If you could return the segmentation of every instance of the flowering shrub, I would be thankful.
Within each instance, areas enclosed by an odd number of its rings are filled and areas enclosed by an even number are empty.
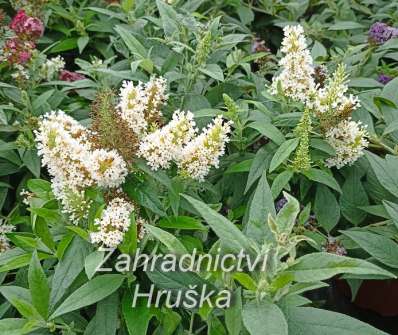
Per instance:
[[[398,122],[397,73],[398,25],[396,18],[396,4],[380,0],[365,4],[343,0],[336,5],[332,2],[206,1],[17,0],[1,2],[0,21],[0,334],[80,334],[129,335],[216,334],[285,335],[313,334],[370,335],[396,333],[396,329],[340,307],[340,300],[353,307],[371,280],[385,308],[391,292],[383,293],[382,284],[394,285],[398,266]],[[347,285],[352,303],[339,291]]]

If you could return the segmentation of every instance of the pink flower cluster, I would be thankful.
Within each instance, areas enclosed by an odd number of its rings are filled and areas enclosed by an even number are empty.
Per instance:
[[[35,41],[43,35],[44,30],[44,26],[41,20],[37,18],[28,16],[24,10],[19,10],[8,27],[13,30],[16,36],[12,37],[11,39],[7,40],[4,46],[4,54],[10,64],[24,64],[30,60],[33,51],[36,47]]]
[[[28,39],[32,40],[40,38],[44,32],[44,26],[41,20],[37,18],[26,15],[25,10],[19,10],[14,18],[10,24],[10,28],[15,32],[17,36],[23,39]]]
[[[66,70],[62,70],[59,75],[59,79],[62,81],[72,82],[75,81],[85,79],[85,76],[76,72],[74,72]]]
[[[4,46],[4,54],[7,58],[8,62],[12,64],[24,64],[29,61],[32,55],[32,52],[35,48],[35,43],[30,41],[26,41],[22,40],[17,37],[12,38],[7,40]]]

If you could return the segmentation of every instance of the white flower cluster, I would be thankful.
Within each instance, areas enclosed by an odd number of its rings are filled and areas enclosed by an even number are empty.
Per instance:
[[[145,226],[147,224],[148,224],[147,220],[144,219],[140,217],[137,217],[136,220],[137,228],[139,228],[137,239],[138,237],[138,240],[142,240],[147,234],[147,230]]]
[[[41,76],[49,81],[55,78],[59,71],[63,70],[65,66],[65,64],[64,60],[61,56],[59,56],[49,59],[47,59],[45,63],[42,66],[40,70]]]
[[[213,121],[202,133],[187,144],[183,149],[177,161],[177,165],[182,173],[196,180],[203,181],[205,177],[209,172],[211,167],[215,167],[218,168],[219,163],[219,159],[225,152],[225,145],[229,140],[228,135],[231,131],[231,126],[232,122],[225,122],[223,125],[223,120],[221,116],[217,116]]]
[[[231,122],[227,122],[223,124],[223,118],[219,116],[213,120],[213,124],[209,125],[200,135],[196,136],[197,130],[193,118],[193,114],[189,112],[176,111],[173,115],[173,119],[164,127],[153,132],[148,135],[141,141],[138,155],[146,159],[150,167],[154,170],[161,168],[165,169],[169,168],[172,161],[176,163],[179,169],[182,174],[196,180],[203,181],[211,167],[218,167],[219,159],[225,152],[225,145],[229,140],[228,135],[231,130]]]
[[[297,25],[295,26],[286,26],[284,29],[284,37],[281,50],[285,55],[280,61],[279,64],[282,68],[281,72],[278,76],[274,77],[271,87],[270,92],[275,95],[278,93],[278,87],[280,87],[284,95],[295,101],[309,104],[313,95],[316,90],[316,86],[313,75],[314,74],[313,61],[307,46],[302,26]]]
[[[176,160],[181,153],[183,146],[193,139],[196,133],[195,123],[193,119],[193,114],[190,112],[185,112],[177,110],[173,115],[172,120],[165,126],[149,134],[141,141],[138,154],[139,157],[144,157],[153,170],[156,170],[160,168],[166,169],[170,167],[171,161]]]
[[[347,76],[345,70],[345,65],[340,64],[337,68],[332,77],[328,79],[327,85],[323,88],[318,89],[314,105],[316,112],[321,114],[330,112],[336,114],[342,114],[346,110],[352,111],[359,107],[359,99],[355,96],[351,94],[347,96],[345,95],[348,90],[347,81]]]
[[[28,70],[21,64],[14,64],[13,67],[14,67],[16,71],[11,74],[11,77],[16,80],[22,80],[22,81],[31,79],[30,78],[30,75]]]
[[[104,245],[108,247],[115,248],[123,241],[124,235],[128,230],[130,225],[130,216],[134,209],[132,204],[121,198],[114,198],[102,212],[101,218],[96,219],[94,223],[98,226],[99,230],[90,234],[91,240],[92,243],[96,243]]]
[[[1,253],[9,249],[10,248],[9,241],[9,240],[5,234],[8,233],[12,232],[15,228],[14,226],[10,225],[4,224],[3,220],[0,220],[0,253]]]
[[[22,189],[20,193],[21,199],[22,199],[22,203],[28,206],[30,205],[30,201],[33,197],[34,194],[33,193],[26,190],[27,189]]]
[[[167,100],[168,96],[165,94],[166,86],[166,80],[161,77],[153,77],[145,84],[140,82],[136,85],[130,81],[124,81],[119,96],[120,100],[118,105],[120,117],[126,122],[135,134],[139,137],[145,136],[149,125],[148,121],[161,117],[161,113],[160,109],[163,103]]]
[[[325,139],[336,149],[336,156],[327,160],[327,165],[341,167],[347,164],[351,164],[363,154],[363,149],[367,147],[368,143],[366,139],[367,133],[360,124],[348,118],[355,109],[359,107],[359,99],[352,94],[348,95],[347,77],[344,65],[339,65],[331,77],[327,79],[326,85],[322,87],[315,83],[313,61],[306,44],[303,27],[298,26],[285,26],[284,31],[284,37],[281,50],[285,55],[280,61],[282,72],[274,78],[270,90],[271,94],[277,94],[279,87],[285,96],[295,101],[303,103],[318,116],[321,122],[332,129],[326,129]],[[338,123],[335,127],[330,125],[330,120],[332,125]]]
[[[95,184],[101,187],[110,188],[117,187],[123,183],[127,174],[127,167],[125,162],[116,150],[95,149],[88,155],[88,159],[87,164],[93,180],[94,180]]]
[[[52,187],[55,196],[62,201],[65,210],[71,214],[73,219],[74,213],[82,211],[87,205],[84,201],[84,190],[88,187],[96,185],[103,187],[116,187],[123,183],[128,171],[126,164],[116,150],[94,149],[89,139],[90,131],[75,120],[61,111],[46,114],[39,122],[39,129],[35,133],[39,153],[42,157],[42,162],[43,166],[47,166],[48,170],[52,177]],[[77,204],[78,208],[74,208]]]
[[[336,151],[336,156],[330,158],[326,161],[326,165],[329,167],[335,166],[340,168],[346,165],[350,165],[363,155],[363,151],[368,145],[368,141],[366,140],[367,132],[360,122],[356,122],[350,119],[344,120],[335,127],[327,131],[326,138],[329,143]]]

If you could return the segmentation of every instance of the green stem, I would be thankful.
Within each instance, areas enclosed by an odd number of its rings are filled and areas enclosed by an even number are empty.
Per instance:
[[[371,147],[379,149],[383,149],[389,153],[394,155],[398,155],[398,151],[396,150],[395,150],[384,143],[379,139],[376,137],[370,137],[369,139],[371,144],[368,146]]]

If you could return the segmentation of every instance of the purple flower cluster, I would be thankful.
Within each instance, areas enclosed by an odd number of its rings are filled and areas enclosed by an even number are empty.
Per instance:
[[[376,44],[382,44],[391,39],[398,36],[398,29],[381,22],[375,22],[370,28],[368,33],[368,37],[370,42]]]
[[[281,197],[275,204],[275,208],[277,213],[284,207],[287,202],[287,199],[285,197]]]
[[[385,85],[393,79],[394,78],[387,75],[383,74],[379,74],[377,81]]]

